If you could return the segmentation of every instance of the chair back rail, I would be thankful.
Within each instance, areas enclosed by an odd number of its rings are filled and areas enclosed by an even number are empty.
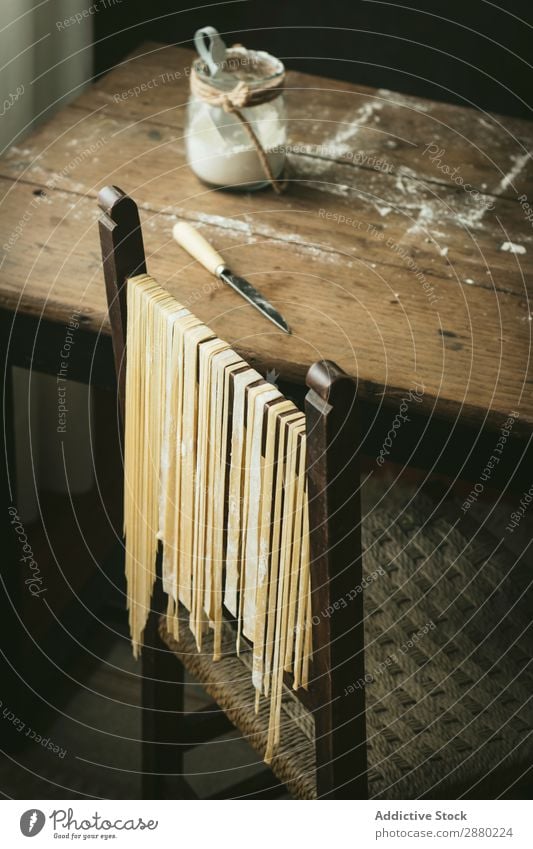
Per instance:
[[[367,798],[367,778],[364,688],[354,686],[364,678],[363,598],[362,592],[361,515],[359,488],[358,426],[355,382],[332,362],[322,361],[311,366],[305,379],[309,389],[305,401],[310,533],[310,564],[313,624],[313,651],[312,674],[308,691],[299,688],[297,695],[305,706],[314,712],[316,733],[317,788],[319,798]],[[118,187],[109,186],[99,192],[100,217],[99,227],[121,415],[124,423],[127,307],[127,279],[147,271],[139,215],[136,203]],[[160,585],[155,593],[160,597]]]
[[[122,420],[124,422],[125,404],[127,300],[126,283],[129,278],[146,272],[145,254],[139,214],[136,203],[118,187],[108,186],[99,191],[99,205],[103,213],[99,219],[99,230],[109,315],[111,325],[113,348],[118,389],[118,399]]]
[[[367,768],[364,688],[355,684],[364,680],[364,656],[360,484],[357,407],[354,381],[332,362],[322,361],[311,366],[305,379],[309,389],[305,401],[307,440],[307,474],[308,480],[311,574],[311,598],[313,630],[313,686],[316,690],[315,714],[318,797],[367,798]]]

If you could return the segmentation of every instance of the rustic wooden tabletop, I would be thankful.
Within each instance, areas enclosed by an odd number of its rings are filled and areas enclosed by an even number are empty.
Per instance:
[[[97,228],[97,191],[110,182],[130,193],[141,207],[149,271],[252,362],[300,382],[310,362],[329,357],[359,379],[362,398],[393,403],[417,387],[424,391],[418,407],[428,414],[498,429],[512,410],[520,414],[514,431],[529,435],[533,425],[531,365],[533,224],[533,165],[530,158],[533,124],[439,103],[292,72],[287,81],[289,186],[285,194],[216,192],[201,184],[186,165],[183,139],[192,52],[148,43],[24,140],[12,146],[0,160],[2,249],[0,272],[0,308],[62,325],[76,315],[86,331],[109,334]],[[227,287],[220,287],[172,241],[172,226],[178,217],[190,220],[220,250],[235,272],[246,276],[283,313],[293,330],[292,337],[280,333]]]

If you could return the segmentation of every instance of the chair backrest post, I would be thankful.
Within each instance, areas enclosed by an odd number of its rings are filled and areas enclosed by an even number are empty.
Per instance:
[[[137,204],[117,186],[106,186],[99,192],[98,199],[100,208],[104,214],[99,217],[99,229],[109,314],[112,330],[112,338],[118,389],[119,405],[123,423],[125,398],[127,303],[126,283],[128,278],[146,272],[145,254]]]
[[[317,759],[317,785],[319,798],[367,798],[367,772],[364,675],[363,583],[361,540],[361,520],[356,383],[332,362],[323,361],[312,365],[307,375],[308,393],[305,400],[307,428],[307,469],[309,496],[311,583],[313,624],[313,680]]]

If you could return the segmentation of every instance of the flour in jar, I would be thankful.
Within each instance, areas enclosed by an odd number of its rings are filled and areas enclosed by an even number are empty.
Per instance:
[[[201,180],[216,187],[227,187],[258,188],[266,183],[265,172],[257,151],[237,117],[220,109],[214,109],[202,103],[195,102],[190,105],[189,125],[186,138],[187,158],[192,169]],[[279,177],[284,167],[286,130],[283,104],[277,101],[242,110],[242,115],[250,124],[264,150],[274,177]]]

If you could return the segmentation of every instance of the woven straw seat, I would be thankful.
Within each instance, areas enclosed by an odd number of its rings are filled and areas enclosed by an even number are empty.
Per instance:
[[[180,639],[177,643],[165,628],[165,618],[161,617],[159,632],[164,642],[172,649],[188,671],[220,706],[262,759],[266,748],[268,728],[269,700],[262,698],[257,715],[255,711],[255,693],[251,679],[251,666],[247,661],[251,652],[246,651],[235,657],[235,636],[230,627],[225,628],[223,639],[223,658],[216,663],[212,661],[212,635],[206,635],[205,644],[201,653],[197,652],[196,643],[185,622],[180,630]],[[281,721],[281,744],[278,748],[271,765],[273,771],[294,798],[316,798],[315,767],[315,754],[313,740],[313,719],[285,687]]]
[[[456,506],[437,511],[433,502],[418,493],[410,502],[397,488],[394,495],[386,498],[387,513],[378,505],[362,516],[366,574],[379,563],[386,573],[365,590],[365,650],[367,675],[373,676],[366,688],[370,796],[386,798],[458,798],[463,795],[492,798],[520,777],[532,763],[533,691],[531,608],[532,595],[530,571],[495,537],[463,515]]]
[[[419,493],[411,500],[386,497],[386,509],[377,503],[363,515],[364,567],[368,582],[365,591],[366,682],[354,682],[354,686],[366,686],[370,797],[377,798],[456,798],[462,795],[481,796],[495,793],[494,771],[518,779],[532,761],[531,713],[532,673],[528,667],[532,653],[524,647],[532,641],[526,594],[531,601],[528,572],[504,546],[465,518],[457,525],[457,511],[451,516],[433,510],[433,503]],[[213,664],[209,635],[200,655],[186,625],[182,629],[179,644],[167,633],[163,618],[160,624],[161,637],[220,706],[262,758],[265,750],[268,722],[268,699],[262,699],[258,715],[254,710],[255,697],[246,652],[237,659],[231,629],[225,634],[224,659]],[[283,704],[281,743],[271,767],[295,798],[316,798],[313,718],[286,688]]]

